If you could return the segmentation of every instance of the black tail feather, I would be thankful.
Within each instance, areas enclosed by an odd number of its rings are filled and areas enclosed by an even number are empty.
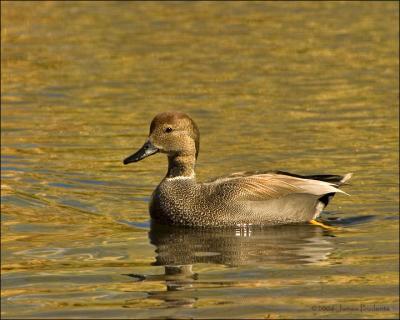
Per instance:
[[[327,174],[321,175],[300,175],[287,172],[283,171],[276,171],[277,174],[281,174],[295,177],[299,178],[316,180],[323,181],[335,184],[339,186],[341,183],[344,177],[345,176],[335,175],[331,175]]]
[[[334,197],[335,193],[330,193],[326,194],[319,198],[318,200],[324,204],[324,207],[326,207],[332,199]]]

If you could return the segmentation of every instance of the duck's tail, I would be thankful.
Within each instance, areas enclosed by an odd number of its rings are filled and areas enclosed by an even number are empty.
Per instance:
[[[340,184],[339,185],[345,184],[348,180],[350,180],[353,174],[354,173],[348,173],[344,175],[340,181]]]
[[[348,173],[343,176],[339,175],[322,174],[320,175],[306,175],[308,176],[294,174],[282,171],[276,171],[276,173],[281,174],[292,176],[305,179],[317,180],[327,182],[335,185],[338,186],[345,184],[348,180],[350,180],[353,174],[352,173]]]

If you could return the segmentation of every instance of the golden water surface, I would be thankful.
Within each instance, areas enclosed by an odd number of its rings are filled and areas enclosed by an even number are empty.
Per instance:
[[[398,317],[398,90],[399,2],[25,2],[1,1],[2,173],[1,188],[2,230],[2,317],[70,318],[74,317],[115,318],[394,318]],[[346,190],[351,196],[337,195],[322,218],[337,227],[332,230],[306,225],[227,230],[196,230],[150,226],[147,208],[150,194],[166,172],[166,159],[161,154],[125,167],[121,161],[144,143],[152,116],[166,109],[188,112],[198,124],[202,135],[197,177],[202,180],[236,171],[278,169],[304,174],[321,173],[342,174],[353,171],[354,177]]]

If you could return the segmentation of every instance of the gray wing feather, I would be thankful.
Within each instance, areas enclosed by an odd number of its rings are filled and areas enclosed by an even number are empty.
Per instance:
[[[346,193],[336,187],[335,184],[323,181],[299,178],[280,174],[269,173],[267,174],[257,174],[249,176],[238,176],[232,175],[228,177],[221,178],[211,183],[216,185],[216,187],[233,192],[237,200],[245,200],[260,201],[279,198],[291,194],[299,193],[308,194],[319,196],[330,193]]]

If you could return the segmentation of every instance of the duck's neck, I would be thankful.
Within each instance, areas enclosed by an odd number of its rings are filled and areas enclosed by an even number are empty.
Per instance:
[[[168,171],[166,177],[167,178],[185,177],[190,178],[194,178],[195,174],[194,170],[196,159],[194,155],[180,155],[168,156]]]

